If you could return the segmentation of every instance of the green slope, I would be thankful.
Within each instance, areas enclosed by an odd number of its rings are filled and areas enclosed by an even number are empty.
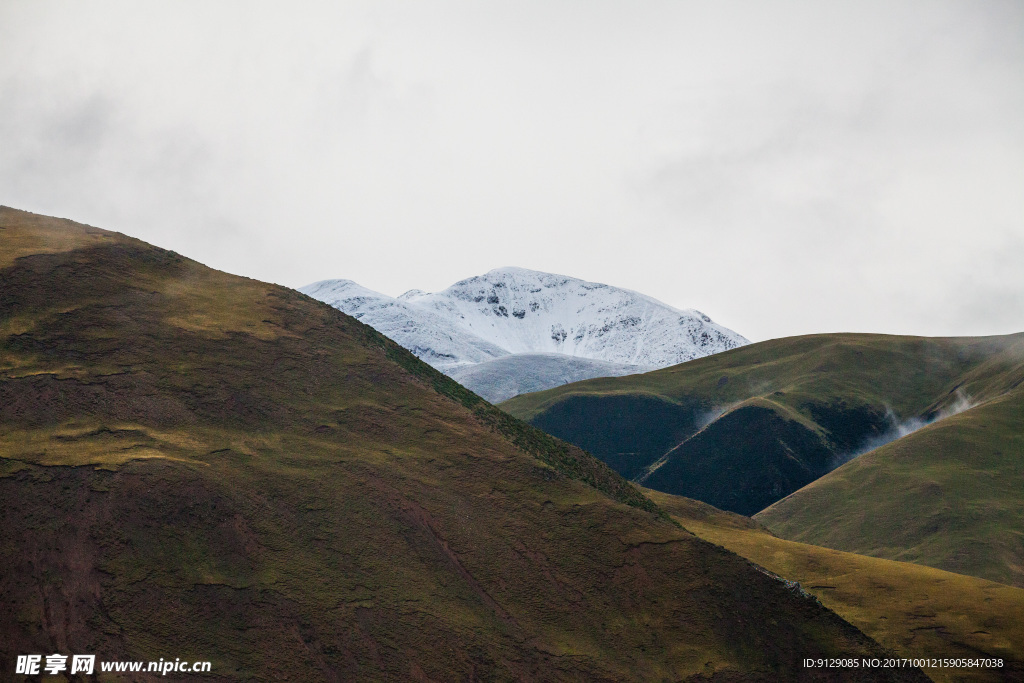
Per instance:
[[[967,411],[935,423],[858,458],[759,513],[756,518],[784,538],[885,558],[909,561],[1024,587],[1024,385]]]
[[[100,660],[210,659],[216,680],[780,680],[802,678],[864,680],[864,670],[832,670],[819,677],[801,667],[802,658],[885,656],[880,646],[818,604],[795,595],[747,562],[688,533],[599,461],[498,411],[359,322],[294,291],[213,271],[175,254],[117,234],[3,208],[0,212],[0,557],[0,658],[6,668],[21,653],[96,653]],[[870,680],[924,680],[918,670],[877,671]]]
[[[693,497],[734,512],[753,514],[831,471],[907,418],[931,419],[965,400],[983,402],[1005,394],[1022,378],[1018,356],[1024,345],[1024,335],[939,339],[858,334],[831,334],[781,339],[760,343],[642,375],[591,380],[511,399],[501,405],[510,413],[595,454],[625,476],[656,490]]]

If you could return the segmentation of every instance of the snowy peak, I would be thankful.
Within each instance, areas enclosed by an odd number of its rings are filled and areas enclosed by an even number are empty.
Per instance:
[[[449,321],[423,308],[408,304],[406,299],[396,298],[365,288],[350,280],[339,279],[316,282],[300,289],[303,293],[322,301],[364,322],[411,351],[426,362],[442,370],[448,366],[485,362],[508,354],[505,350],[471,334],[458,331]],[[417,289],[407,295],[419,294]]]
[[[313,297],[331,304],[335,301],[358,301],[364,303],[383,303],[392,298],[366,288],[351,280],[344,279],[318,281],[299,290]]]
[[[436,294],[413,289],[396,298],[375,292],[348,280],[327,280],[304,287],[300,290],[364,321],[440,369],[484,362],[512,354],[559,354],[645,369],[665,367],[747,344],[747,339],[712,322],[710,318],[697,310],[680,310],[637,292],[565,276],[508,266],[460,281]]]
[[[712,322],[706,315],[694,310],[679,310],[637,292],[560,275],[510,267],[498,269],[461,281],[441,292],[433,294],[410,294],[405,301],[448,319],[459,329],[505,349],[510,353],[551,353],[651,368],[664,367],[748,343],[743,337]]]

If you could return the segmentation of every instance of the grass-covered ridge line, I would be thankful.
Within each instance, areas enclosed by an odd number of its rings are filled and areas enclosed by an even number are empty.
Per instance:
[[[537,415],[571,395],[645,394],[675,401],[700,400],[705,406],[725,406],[759,396],[800,411],[804,403],[832,403],[832,399],[845,401],[851,405],[888,405],[900,418],[923,414],[942,405],[959,387],[980,402],[1007,392],[1012,382],[1005,374],[1016,364],[999,354],[1024,343],[1024,333],[997,336],[936,338],[854,333],[809,335],[764,341],[642,375],[589,380],[513,398],[501,405],[512,414],[532,422]]]
[[[656,514],[666,519],[670,518],[638,490],[603,462],[573,446],[513,417],[480,397],[454,380],[425,363],[408,350],[366,325],[366,340],[383,348],[387,357],[433,388],[436,392],[457,402],[473,412],[476,417],[506,437],[517,446],[571,479],[582,481],[618,501]]]

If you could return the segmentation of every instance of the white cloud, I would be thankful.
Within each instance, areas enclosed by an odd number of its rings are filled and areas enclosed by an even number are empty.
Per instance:
[[[697,307],[752,339],[818,331],[855,330],[927,334],[972,334],[1020,331],[1024,271],[1005,259],[1019,253],[1024,223],[1024,10],[1013,2],[800,3],[598,2],[534,3],[135,3],[5,2],[0,16],[0,202],[124,231],[227,270],[295,286],[326,277],[347,277],[383,292],[440,288],[463,277],[506,264],[545,269],[644,291],[680,307]]]

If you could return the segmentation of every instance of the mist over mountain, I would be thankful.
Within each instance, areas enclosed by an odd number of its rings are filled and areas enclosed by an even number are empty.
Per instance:
[[[565,276],[506,266],[461,281],[436,294],[413,290],[395,298],[368,289],[348,280],[324,280],[304,287],[299,290],[361,320],[410,350],[416,355],[492,402],[593,377],[629,375],[662,368],[745,345],[748,340],[694,309],[679,310],[645,295],[625,289]]]

